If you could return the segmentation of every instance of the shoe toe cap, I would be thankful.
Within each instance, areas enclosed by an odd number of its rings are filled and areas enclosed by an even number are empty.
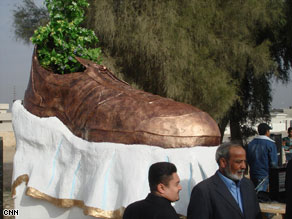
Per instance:
[[[157,144],[163,144],[169,147],[189,147],[201,145],[202,146],[207,146],[218,145],[220,142],[220,132],[218,126],[214,120],[206,113],[202,111],[191,113],[185,115],[175,116],[171,116],[155,117],[148,120],[145,120],[140,123],[135,132],[145,133],[144,135],[150,138],[160,138],[162,142]]]

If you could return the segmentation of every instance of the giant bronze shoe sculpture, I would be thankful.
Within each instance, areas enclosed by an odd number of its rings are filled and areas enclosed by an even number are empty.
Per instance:
[[[142,144],[158,146],[165,148],[172,148],[202,146],[217,146],[220,142],[220,133],[216,122],[206,113],[190,105],[178,102],[142,91],[134,89],[125,82],[120,80],[116,77],[105,67],[84,59],[78,58],[76,59],[87,68],[84,72],[79,72],[63,75],[53,73],[40,66],[35,50],[33,56],[31,72],[29,83],[24,98],[24,107],[33,114],[40,117],[45,117],[56,116],[76,135],[88,141],[97,142],[111,142],[129,144]]]

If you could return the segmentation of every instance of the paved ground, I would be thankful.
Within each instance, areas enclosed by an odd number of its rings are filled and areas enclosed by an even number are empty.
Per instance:
[[[11,183],[12,179],[13,163],[13,159],[15,151],[15,145],[13,146],[4,146],[3,149],[3,209],[13,209],[14,206],[12,197],[11,196]],[[3,217],[6,219],[12,219],[15,217]]]

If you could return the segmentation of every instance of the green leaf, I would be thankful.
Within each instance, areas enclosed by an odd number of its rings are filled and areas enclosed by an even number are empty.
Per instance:
[[[79,26],[84,20],[84,7],[88,7],[88,4],[86,0],[62,1],[63,0],[44,0],[48,9],[50,17],[49,23],[45,26],[40,27],[31,38],[33,43],[39,45],[38,50],[38,54],[41,64],[49,69],[62,74],[76,71],[80,71],[82,67],[73,56],[85,56],[93,61],[97,61],[101,54],[101,50],[98,48],[86,48],[97,42],[97,38],[92,30],[85,29]]]

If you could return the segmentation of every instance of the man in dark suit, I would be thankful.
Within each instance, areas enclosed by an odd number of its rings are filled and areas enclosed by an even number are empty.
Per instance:
[[[292,217],[292,159],[290,160],[289,160],[286,171],[286,180],[285,184],[286,192],[286,210],[285,219],[291,219]]]
[[[259,205],[254,188],[253,183],[248,179],[243,176],[246,168],[246,152],[242,146],[234,143],[226,143],[219,146],[216,152],[216,160],[219,166],[219,170],[211,177],[201,182],[193,188],[187,214],[187,219],[249,219],[262,218],[261,215]]]
[[[150,166],[148,177],[151,194],[150,192],[146,198],[146,199],[130,204],[125,210],[123,217],[123,219],[179,219],[179,218],[174,209],[170,203],[179,200],[179,193],[182,188],[180,184],[180,180],[178,175],[177,170],[174,164],[167,162],[160,162],[154,164]]]

